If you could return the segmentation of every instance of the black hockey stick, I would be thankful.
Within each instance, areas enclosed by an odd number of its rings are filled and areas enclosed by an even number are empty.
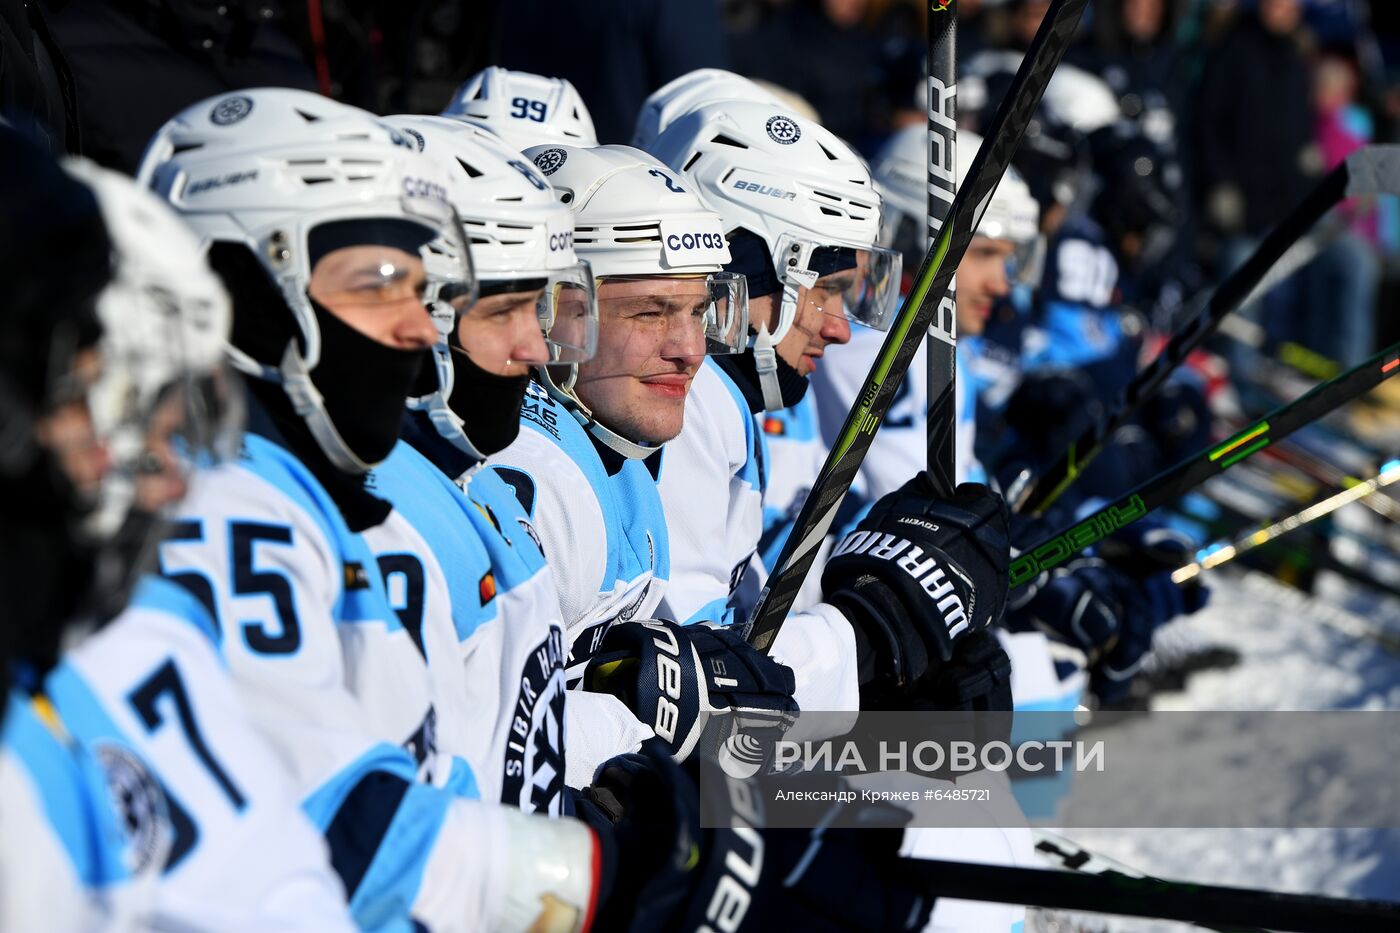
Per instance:
[[[957,0],[928,0],[927,93],[928,117],[927,174],[927,243],[935,242],[947,221],[956,192],[956,82]],[[949,279],[926,339],[928,399],[926,425],[927,471],[936,494],[950,497],[956,484],[955,446],[957,413],[955,405],[956,361],[956,308],[953,281]]]
[[[1309,933],[1365,933],[1400,930],[1400,903],[1381,901],[1294,894],[1264,890],[1200,884],[1118,874],[1088,874],[984,864],[901,858],[897,874],[907,887],[941,897],[1174,920],[1231,931],[1255,931],[1261,928]]]
[[[1252,293],[1273,266],[1326,212],[1346,197],[1400,191],[1400,146],[1368,146],[1353,153],[1321,182],[1293,212],[1268,235],[1245,264],[1216,289],[1205,308],[1172,336],[1169,344],[1128,384],[1112,414],[1105,422],[1088,427],[1052,465],[1017,491],[1013,505],[1014,511],[1039,515],[1076,480],[1116,431],[1130,421],[1148,398],[1157,392],[1180,362],[1218,329],[1222,321]]]
[[[1371,389],[1400,370],[1400,341],[1363,363],[1277,409],[1226,440],[1178,463],[1061,533],[1023,551],[1011,564],[1009,578],[1013,588],[1025,583],[1150,512],[1177,499],[1209,478]]]
[[[1069,839],[1039,828],[1031,828],[1037,853],[1064,869],[1090,875],[1134,878],[1169,884],[1161,879],[1144,873],[1115,860],[1089,850]],[[1223,933],[1267,933],[1260,927],[1225,927],[1196,922],[1197,926]]]
[[[783,623],[843,499],[894,396],[923,335],[930,327],[937,305],[964,254],[986,206],[1021,139],[1054,70],[1069,45],[1088,0],[1053,0],[1038,32],[992,122],[984,142],[950,208],[950,215],[924,260],[846,420],[795,521],[768,581],[748,619],[746,637],[756,648],[766,652]],[[936,333],[952,333],[951,309],[945,308]],[[938,394],[946,393],[951,408],[953,386],[938,387]]]

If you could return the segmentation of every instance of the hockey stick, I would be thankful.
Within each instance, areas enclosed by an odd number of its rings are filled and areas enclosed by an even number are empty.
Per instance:
[[[928,172],[927,209],[927,243],[935,242],[947,221],[956,192],[956,82],[957,0],[929,0],[927,32]],[[956,484],[955,442],[956,432],[956,310],[954,280],[949,278],[947,289],[938,298],[938,311],[925,341],[928,393],[926,421],[927,470],[933,488],[939,496],[951,496]]]
[[[1277,409],[1225,441],[1178,463],[1061,533],[1025,550],[1010,564],[1010,585],[1014,588],[1071,558],[1076,554],[1159,507],[1169,503],[1211,477],[1371,389],[1400,370],[1400,341],[1363,363]]]
[[[1031,831],[1037,853],[1063,869],[1101,877],[1118,876],[1167,883],[1156,877],[1146,874],[1117,861],[1089,850],[1077,843],[1057,834],[1034,827]],[[1218,927],[1199,922],[1195,925],[1222,933],[1267,933],[1260,927]]]
[[[894,396],[925,331],[937,334],[952,334],[951,310],[945,308],[939,326],[930,331],[936,300],[944,294],[989,201],[1039,103],[1051,75],[1069,45],[1088,0],[1053,0],[949,211],[949,219],[928,252],[842,428],[797,517],[775,565],[774,571],[748,618],[746,637],[758,650],[767,651],[785,619],[843,499]],[[951,411],[953,386],[937,387]]]
[[[1400,461],[1390,461],[1381,470],[1378,475],[1364,482],[1358,482],[1343,490],[1329,495],[1282,519],[1228,542],[1217,542],[1200,550],[1195,561],[1179,568],[1171,574],[1173,581],[1179,584],[1190,580],[1205,570],[1213,569],[1304,525],[1332,513],[1343,506],[1369,496],[1384,486],[1400,480]]]
[[[1316,221],[1345,197],[1400,191],[1400,146],[1368,146],[1353,153],[1324,179],[1287,218],[1268,235],[1245,264],[1216,289],[1205,308],[1176,333],[1155,359],[1135,376],[1123,392],[1113,414],[1103,423],[1088,427],[1051,466],[1020,489],[1013,505],[1014,511],[1039,515],[1073,483],[1113,434],[1133,418],[1147,399],[1157,392],[1180,362],[1218,329],[1222,321],[1250,295],[1272,267]]]
[[[937,897],[1019,904],[1038,907],[1175,920],[1232,931],[1253,931],[1262,928],[1310,933],[1368,933],[1400,929],[1400,903],[1381,901],[1294,894],[1257,889],[1218,886],[1118,874],[1088,874],[997,865],[901,858],[897,876],[910,888]]]

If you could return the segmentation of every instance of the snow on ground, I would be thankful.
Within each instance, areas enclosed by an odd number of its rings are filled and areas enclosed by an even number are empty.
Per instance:
[[[1206,610],[1174,624],[1174,635],[1234,647],[1242,657],[1236,668],[1194,674],[1183,693],[1160,695],[1153,700],[1155,709],[1303,710],[1400,708],[1400,602],[1367,599],[1339,581],[1325,581],[1326,600],[1305,596],[1261,574],[1224,568],[1211,574],[1212,602]],[[1297,892],[1400,900],[1400,830],[1177,829],[1173,830],[1076,829],[1065,833],[1084,846],[1147,873],[1175,879]],[[1032,910],[1027,929],[1056,933],[1087,931],[1111,933],[1163,933],[1194,928],[1171,923]],[[1362,632],[1379,630],[1393,637],[1390,651]]]

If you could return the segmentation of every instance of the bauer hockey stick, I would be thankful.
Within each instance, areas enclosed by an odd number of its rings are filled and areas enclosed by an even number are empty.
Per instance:
[[[1400,342],[1397,342],[1358,366],[1314,388],[1306,394],[1278,408],[1226,440],[1178,463],[1062,532],[1026,549],[1012,561],[1008,575],[1012,589],[1063,563],[1081,551],[1158,508],[1173,501],[1210,478],[1377,386],[1400,370]]]
[[[1074,482],[1114,433],[1133,418],[1147,399],[1157,392],[1180,362],[1220,327],[1221,322],[1251,294],[1273,266],[1325,213],[1346,197],[1400,192],[1400,146],[1368,146],[1353,153],[1324,179],[1286,219],[1271,231],[1245,264],[1216,289],[1205,308],[1172,336],[1170,342],[1125,388],[1111,417],[1086,429],[1051,466],[1020,489],[1013,503],[1013,511],[1039,515]]]
[[[934,243],[946,224],[956,192],[956,90],[957,0],[929,0],[927,35],[927,95],[928,117],[927,150],[927,243]],[[956,411],[954,390],[934,392],[934,387],[954,387],[956,379],[956,310],[954,280],[950,278],[946,289],[938,297],[938,309],[925,341],[928,393],[926,420],[927,471],[936,494],[950,497],[956,484]]]
[[[845,495],[894,396],[924,333],[952,334],[951,308],[943,309],[945,317],[933,331],[929,329],[941,299],[988,203],[1025,131],[1054,70],[1072,39],[1088,0],[1054,0],[992,122],[984,142],[950,208],[949,219],[930,248],[846,420],[797,517],[775,565],[775,569],[748,619],[746,637],[759,651],[768,651],[792,604]],[[946,394],[951,410],[953,385],[928,387],[931,398]]]
[[[1367,933],[1400,929],[1400,903],[1277,892],[1266,890],[1208,885],[1123,874],[1091,874],[984,864],[905,858],[899,861],[899,879],[911,889],[942,897],[1182,921],[1229,931],[1282,930],[1304,933]]]

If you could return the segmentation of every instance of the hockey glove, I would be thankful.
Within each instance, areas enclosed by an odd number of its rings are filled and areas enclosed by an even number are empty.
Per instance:
[[[896,491],[880,499],[857,527],[837,544],[823,572],[822,585],[826,600],[843,611],[856,633],[862,709],[922,707],[932,673],[953,661],[955,641],[998,621],[1006,602],[1009,555],[1007,508],[1001,498],[980,484],[962,484],[950,500],[936,501],[926,474],[920,474]]]
[[[696,931],[715,928],[733,933],[781,929],[816,931],[905,931],[922,929],[932,908],[932,901],[890,883],[908,814],[879,803],[832,804],[860,810],[855,816],[866,829],[763,830],[763,791],[758,784],[729,778],[709,759],[703,760],[705,792],[718,795],[716,805],[729,814],[712,813],[719,828],[701,828],[697,784],[663,753],[646,748],[641,754],[620,756],[604,764],[595,783],[584,791],[576,809],[602,839],[604,894],[597,931]],[[836,776],[811,776],[827,790],[836,790]]]
[[[613,626],[587,665],[584,677],[584,689],[617,695],[664,742],[678,762],[691,755],[712,716],[733,714],[733,729],[787,728],[798,709],[793,671],[749,646],[738,630],[701,624],[683,625],[667,620],[635,620]]]

